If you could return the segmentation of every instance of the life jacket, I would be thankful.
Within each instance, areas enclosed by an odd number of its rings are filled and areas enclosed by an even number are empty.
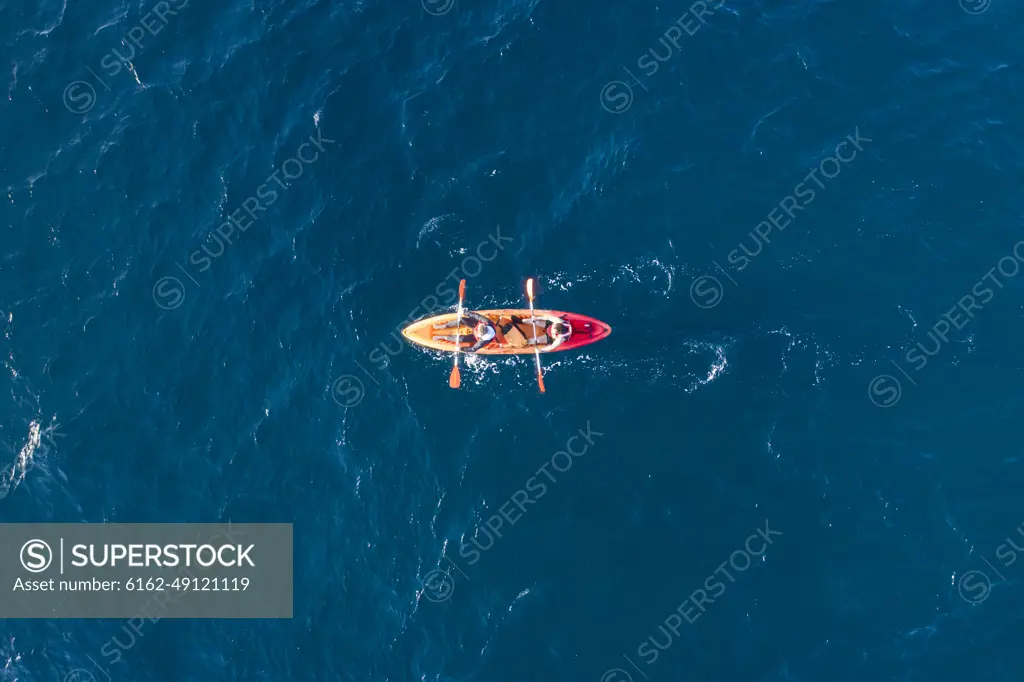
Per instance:
[[[541,331],[531,323],[527,323],[517,316],[512,316],[512,322],[505,331],[506,339],[514,335],[518,343],[511,344],[517,348],[522,348],[531,344],[534,338],[535,329],[537,331],[536,338],[538,346],[550,343],[550,339],[545,331]]]
[[[513,321],[504,327],[502,330],[506,345],[516,348],[525,348],[528,344],[527,338],[520,326]],[[521,325],[525,327],[527,325]]]
[[[509,345],[503,331],[502,318],[499,316],[498,320],[496,320],[493,326],[497,343],[503,346]]]
[[[499,329],[492,320],[478,313],[470,311],[464,311],[464,319],[471,322],[469,326],[473,329],[472,335],[475,340],[469,347],[463,350],[468,353],[473,353],[477,351],[481,348],[499,340]],[[484,340],[480,338],[476,337],[475,330],[476,324],[481,322],[494,331],[494,335],[490,339]]]

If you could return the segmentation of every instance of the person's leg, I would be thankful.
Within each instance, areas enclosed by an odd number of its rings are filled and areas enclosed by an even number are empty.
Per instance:
[[[454,335],[449,335],[445,336],[436,336],[432,338],[436,341],[439,340],[448,342],[454,345],[458,340],[460,347],[464,347],[467,343],[474,341],[474,337],[465,335],[458,336]]]
[[[459,319],[455,319],[443,324],[437,324],[433,325],[433,329],[441,329],[454,328],[459,326]],[[465,319],[461,322],[465,325]]]
[[[530,333],[528,336],[532,337],[535,328],[537,337],[546,335],[548,328],[548,322],[541,318],[532,318],[523,321],[527,323]]]

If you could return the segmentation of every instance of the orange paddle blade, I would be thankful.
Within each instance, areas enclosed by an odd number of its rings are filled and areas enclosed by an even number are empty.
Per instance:
[[[541,393],[545,393],[545,388],[542,376],[539,372],[538,374],[538,380],[540,391]]]
[[[532,302],[533,296],[533,280],[531,277],[527,282],[527,291],[528,297]]]
[[[466,284],[466,280],[462,279],[460,282],[459,289],[459,298],[462,299],[464,298],[465,288]]]
[[[456,365],[450,374],[449,385],[451,388],[456,389],[460,387],[460,374],[459,369]]]

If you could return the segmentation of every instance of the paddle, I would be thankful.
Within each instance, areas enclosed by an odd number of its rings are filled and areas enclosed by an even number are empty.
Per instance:
[[[545,390],[543,381],[539,351],[537,344],[537,334],[536,321],[534,313],[533,295],[533,281],[530,277],[527,282],[527,292],[530,304],[531,318],[534,318],[533,326],[534,328],[534,345],[537,370],[537,376],[540,392],[544,394]]]
[[[466,281],[462,279],[459,286],[459,299],[457,311],[456,341],[455,346],[456,346],[453,367],[449,380],[449,384],[451,388],[455,389],[459,388],[461,380],[458,364],[458,360],[460,347],[460,340],[459,335],[461,328],[461,322]]]

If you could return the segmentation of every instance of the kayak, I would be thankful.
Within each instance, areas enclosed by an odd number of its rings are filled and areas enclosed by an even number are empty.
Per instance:
[[[537,348],[542,353],[577,349],[604,339],[611,334],[611,326],[599,320],[579,314],[548,310],[511,309],[475,310],[472,314],[487,317],[498,331],[497,337],[475,352],[480,355],[504,355],[533,354]],[[454,326],[437,329],[435,325],[444,326],[455,322],[457,313],[446,313],[414,322],[402,330],[403,336],[414,344],[435,350],[454,352],[456,348],[454,340],[445,338],[457,334]],[[534,324],[522,321],[530,318],[557,319],[569,325],[571,332],[566,340],[550,349],[550,344],[541,343],[536,346],[523,343],[523,336],[528,341],[533,339]],[[460,350],[464,352],[474,344],[472,325],[463,324],[458,329]],[[543,338],[543,323],[536,326],[538,335]],[[463,322],[469,313],[464,313]],[[514,323],[513,316],[520,321]]]

